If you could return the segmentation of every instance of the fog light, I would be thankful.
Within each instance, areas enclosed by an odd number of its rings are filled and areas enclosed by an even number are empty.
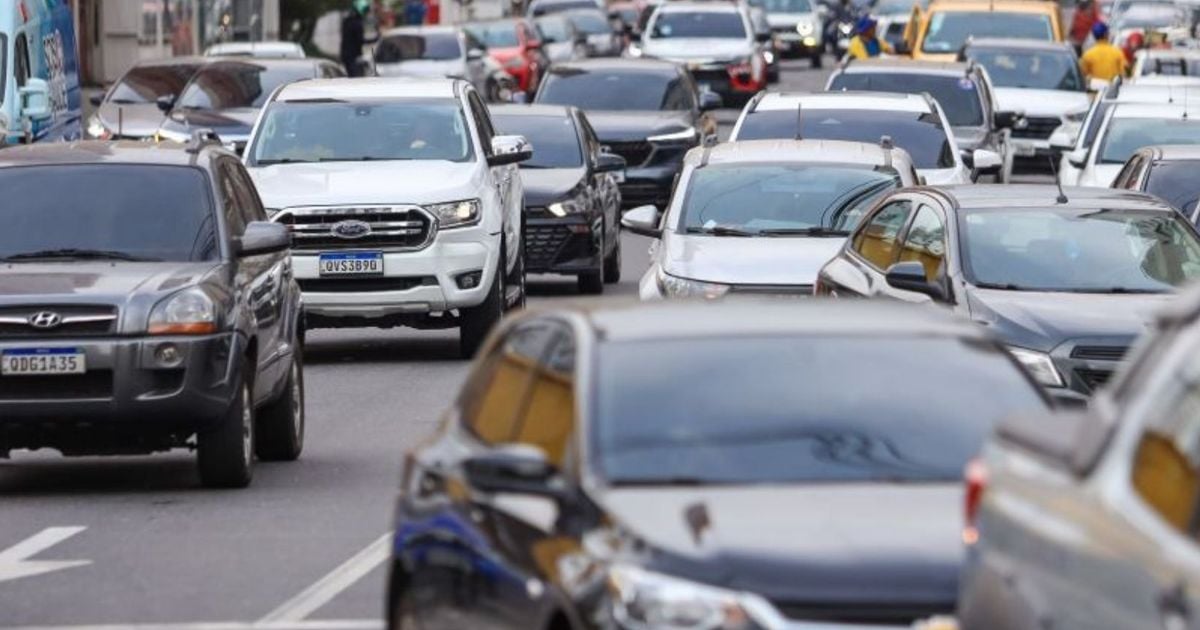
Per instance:
[[[816,45],[816,41],[814,37],[806,37],[802,40],[805,46],[812,47]]]
[[[478,271],[474,271],[461,274],[456,277],[456,283],[459,289],[472,289],[480,286],[482,275],[482,270]]]
[[[182,362],[182,356],[180,350],[174,343],[164,343],[157,346],[154,353],[156,360],[160,367],[176,367]]]

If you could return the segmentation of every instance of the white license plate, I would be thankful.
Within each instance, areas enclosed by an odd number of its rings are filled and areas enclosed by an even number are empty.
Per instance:
[[[82,374],[86,372],[86,361],[85,354],[77,348],[36,348],[30,349],[6,350],[0,357],[0,376],[61,375]]]
[[[384,262],[382,253],[376,252],[352,252],[348,253],[336,253],[320,254],[318,259],[319,275],[324,276],[351,276],[380,275],[384,273]]]

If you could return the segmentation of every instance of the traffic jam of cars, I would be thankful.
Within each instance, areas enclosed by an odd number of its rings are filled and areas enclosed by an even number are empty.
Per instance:
[[[319,381],[356,370],[352,354],[332,361],[322,345],[342,334],[419,362],[423,340],[452,334],[454,377],[387,465],[392,489],[370,500],[394,506],[388,534],[369,550],[380,579],[371,619],[310,625],[285,614],[229,629],[856,630],[1200,629],[1200,287],[1200,6],[1181,0],[873,0],[535,0],[504,7],[506,17],[381,28],[352,69],[289,42],[224,42],[199,55],[140,61],[89,99],[82,94],[75,57],[53,69],[31,38],[52,31],[75,46],[66,3],[18,1],[19,13],[0,20],[0,459],[0,477],[29,466],[102,460],[177,463],[168,453],[194,452],[194,487],[246,489],[269,461],[302,475],[315,441],[334,439],[363,389]],[[8,580],[55,570],[22,568],[42,546],[0,538],[0,628]],[[356,556],[303,594],[300,608],[364,577]],[[397,410],[430,393],[396,378],[382,394]],[[310,399],[333,396],[337,414]]]

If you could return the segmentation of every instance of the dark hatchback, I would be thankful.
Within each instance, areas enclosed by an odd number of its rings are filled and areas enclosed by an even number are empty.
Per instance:
[[[159,105],[175,101],[197,71],[212,60],[200,57],[182,57],[142,62],[129,69],[107,92],[92,97],[92,104],[98,109],[89,120],[86,129],[89,138],[102,140],[141,139],[152,138],[163,122],[166,114]]]
[[[493,121],[501,133],[525,136],[534,146],[534,157],[519,166],[525,194],[525,270],[529,273],[551,273],[577,276],[580,291],[589,294],[602,294],[604,284],[618,283],[621,276],[620,223],[621,196],[617,183],[626,168],[624,159],[603,150],[585,115],[575,107],[510,105],[490,107]]]
[[[7,457],[11,450],[53,448],[68,456],[142,454],[184,447],[197,449],[201,481],[208,486],[242,487],[251,481],[255,454],[262,459],[296,460],[303,446],[304,424],[300,294],[288,265],[289,234],[282,226],[269,222],[247,173],[234,155],[222,149],[214,137],[188,145],[96,142],[14,148],[0,152],[0,189],[20,202],[0,205],[0,369],[0,456]]]
[[[687,151],[698,145],[716,143],[717,123],[709,111],[721,105],[720,97],[710,92],[700,93],[691,76],[679,65],[664,61],[621,59],[603,59],[553,65],[545,78],[536,98],[536,103],[573,106],[584,110],[601,143],[626,160],[627,165],[625,181],[620,187],[625,208],[648,204],[665,207]]]
[[[528,314],[506,322],[485,347],[437,434],[406,458],[398,507],[388,599],[389,628],[507,628],[524,630],[689,628],[765,629],[853,624],[907,628],[917,620],[954,611],[962,556],[962,473],[1001,416],[1048,407],[1048,400],[1010,355],[975,326],[926,309],[829,302],[733,302],[639,306],[617,302]]]
[[[1194,227],[1171,207],[1150,195],[1094,188],[1067,188],[1062,200],[1054,187],[1026,185],[978,185],[900,190],[880,199],[851,235],[840,253],[821,270],[815,293],[826,296],[879,298],[942,304],[991,330],[1060,402],[1080,404],[1107,381],[1135,339],[1147,329],[1155,309],[1167,301],[1179,286],[1200,279],[1200,240]]]

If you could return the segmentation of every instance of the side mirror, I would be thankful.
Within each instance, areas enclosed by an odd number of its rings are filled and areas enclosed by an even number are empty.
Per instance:
[[[724,104],[722,96],[715,92],[706,90],[699,93],[699,109],[703,112],[711,111],[722,108]]]
[[[482,60],[486,56],[486,52],[484,50],[477,48],[472,48],[467,51],[466,56],[467,61],[475,61]]]
[[[625,171],[627,164],[625,158],[611,153],[601,153],[597,159],[595,169],[598,173],[616,172]]]
[[[492,155],[487,158],[489,166],[499,166],[519,163],[531,159],[533,155],[533,148],[524,136],[515,135],[493,136],[492,143]]]
[[[290,234],[284,225],[272,222],[262,221],[257,221],[248,224],[243,235],[236,242],[235,254],[240,257],[246,257],[279,252],[289,249],[291,245]]]
[[[927,281],[924,267],[920,262],[912,261],[894,263],[886,272],[886,280],[888,285],[896,289],[918,293],[926,295],[936,301],[944,301],[946,296],[942,288],[936,284]]]
[[[90,104],[94,107],[100,107],[103,103],[105,95],[102,91],[91,95],[89,99]]]
[[[1076,168],[1081,169],[1085,168],[1087,160],[1088,149],[1076,149],[1065,154],[1070,165]]]
[[[643,205],[630,210],[621,217],[621,226],[635,234],[656,238],[661,237],[661,230],[659,226],[659,209],[653,205]]]
[[[50,98],[49,85],[44,79],[31,78],[27,80],[26,85],[18,90],[21,110],[21,116],[33,121],[40,121],[48,119],[52,116]]]
[[[1114,432],[1115,424],[1111,418],[1092,410],[1034,414],[1024,414],[1007,417],[996,428],[996,438],[1020,447],[1076,476],[1083,476],[1091,470],[1099,459]]]
[[[998,171],[1003,165],[1003,160],[999,154],[993,151],[982,149],[976,149],[972,154],[972,166],[975,171],[979,173],[993,173]]]
[[[1020,129],[1027,125],[1025,121],[1023,113],[1015,111],[997,111],[994,115],[994,126],[999,129]]]
[[[1048,140],[1049,145],[1052,150],[1059,152],[1066,152],[1074,149],[1074,140],[1068,132],[1060,130],[1055,130]]]
[[[463,471],[467,480],[474,489],[489,493],[511,493],[551,497],[555,498],[565,495],[565,489],[557,477],[557,471],[540,448],[525,444],[502,444],[463,461]]]
[[[157,98],[155,102],[159,110],[166,113],[173,109],[176,101],[175,97],[171,95],[164,95]]]

